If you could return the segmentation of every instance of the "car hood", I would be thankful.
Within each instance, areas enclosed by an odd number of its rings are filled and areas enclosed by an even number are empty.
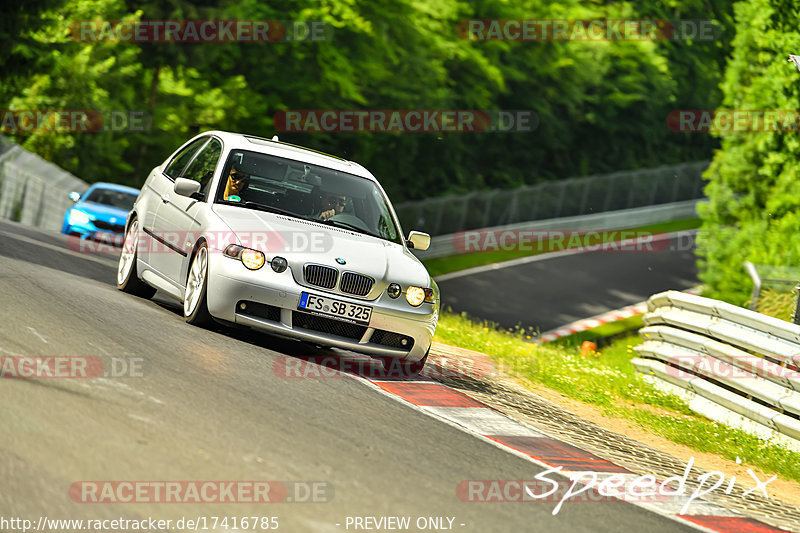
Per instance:
[[[240,244],[264,252],[268,260],[275,256],[281,256],[287,259],[296,280],[302,284],[302,269],[305,264],[311,263],[333,267],[341,272],[350,271],[370,276],[376,280],[375,291],[383,290],[391,282],[399,283],[404,287],[410,285],[431,287],[431,279],[424,266],[402,245],[353,231],[277,214],[230,206],[215,204],[214,211],[235,234]]]
[[[80,210],[88,214],[93,216],[97,219],[109,222],[112,217],[118,219],[112,223],[124,224],[130,211],[110,206],[91,202],[78,203],[71,208]]]

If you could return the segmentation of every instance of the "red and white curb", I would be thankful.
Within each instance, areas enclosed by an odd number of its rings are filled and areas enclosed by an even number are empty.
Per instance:
[[[541,334],[537,337],[537,342],[542,343],[552,342],[557,339],[594,328],[604,324],[647,313],[647,302],[643,301],[623,308],[603,313],[589,318],[578,320],[553,330],[548,331]],[[699,294],[700,290],[697,287],[681,291],[690,294]]]
[[[517,421],[471,397],[440,383],[426,380],[392,380],[364,379],[379,391],[445,421],[498,447],[548,469],[561,467],[560,471],[552,475],[574,480],[589,476],[599,481],[615,474],[631,481],[643,477],[594,454],[548,436],[537,430]],[[787,531],[738,514],[701,498],[690,499],[689,493],[647,501],[637,498],[624,500],[630,503],[667,517],[702,531],[724,533],[775,533]]]
[[[647,301],[611,311],[592,317],[572,322],[557,329],[546,332],[537,337],[538,342],[544,343],[553,341],[557,339],[594,328],[604,324],[643,314],[647,312]]]

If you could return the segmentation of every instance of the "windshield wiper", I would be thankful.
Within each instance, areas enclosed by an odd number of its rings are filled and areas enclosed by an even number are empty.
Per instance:
[[[379,238],[383,238],[378,235],[362,228],[356,225],[351,224],[346,222],[329,220],[319,220],[321,223],[334,226],[341,227],[374,237]]]
[[[256,209],[283,215],[295,218],[300,218],[300,219],[316,221],[316,219],[297,214],[286,210],[264,204],[249,201],[244,203],[245,207]]]

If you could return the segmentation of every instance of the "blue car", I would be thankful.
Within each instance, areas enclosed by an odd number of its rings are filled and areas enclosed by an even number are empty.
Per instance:
[[[83,239],[90,239],[113,243],[121,245],[127,217],[132,208],[140,190],[135,188],[109,183],[98,182],[92,185],[83,196],[76,192],[72,192],[69,196],[76,204],[65,212],[62,233],[77,236]]]

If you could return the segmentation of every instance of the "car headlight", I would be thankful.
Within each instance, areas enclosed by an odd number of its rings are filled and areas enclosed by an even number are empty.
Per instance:
[[[416,307],[420,305],[424,302],[435,303],[433,295],[433,288],[423,288],[415,286],[409,286],[406,290],[406,299],[410,305]]]
[[[239,259],[245,267],[251,270],[259,270],[265,263],[265,257],[263,253],[257,250],[252,249],[233,244],[232,244],[225,248],[224,255],[234,259]]]
[[[70,224],[79,224],[77,225],[88,224],[91,220],[89,215],[84,212],[77,209],[71,209],[69,216]]]

